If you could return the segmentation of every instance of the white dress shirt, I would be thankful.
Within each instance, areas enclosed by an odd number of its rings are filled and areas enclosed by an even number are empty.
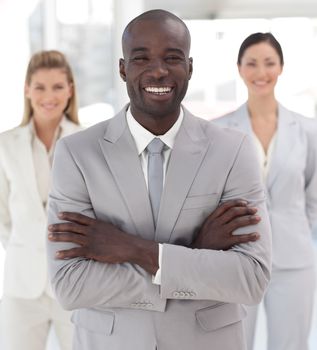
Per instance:
[[[126,115],[127,121],[128,126],[133,137],[136,145],[144,176],[147,187],[148,187],[148,176],[147,172],[148,160],[148,152],[146,148],[151,141],[156,137],[160,139],[167,147],[163,147],[163,166],[164,170],[163,185],[164,186],[166,174],[170,157],[170,155],[174,145],[175,139],[181,125],[183,118],[183,112],[181,108],[180,114],[177,120],[173,126],[163,135],[155,135],[146,129],[134,119],[129,108]],[[163,244],[159,244],[159,268],[156,274],[153,278],[153,284],[161,284],[161,268]]]
[[[260,141],[256,135],[257,134],[253,133],[253,137],[255,145],[257,150],[258,156],[259,161],[263,179],[264,182],[266,180],[270,165],[273,151],[276,140],[276,131],[270,141],[267,152],[266,154],[265,151]]]

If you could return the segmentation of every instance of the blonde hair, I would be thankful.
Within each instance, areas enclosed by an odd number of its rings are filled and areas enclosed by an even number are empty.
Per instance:
[[[47,51],[41,51],[33,55],[30,60],[28,66],[26,74],[25,83],[26,86],[30,84],[32,77],[34,73],[41,69],[61,69],[65,72],[69,84],[72,84],[73,93],[69,100],[66,108],[64,112],[66,117],[75,124],[79,124],[78,115],[78,110],[76,92],[74,77],[70,66],[64,54],[56,50],[51,50]],[[33,114],[33,110],[29,99],[24,95],[24,111],[21,126],[28,124]]]

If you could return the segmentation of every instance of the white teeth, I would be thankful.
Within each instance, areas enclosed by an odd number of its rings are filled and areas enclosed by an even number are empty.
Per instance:
[[[168,87],[146,87],[145,90],[146,92],[158,94],[163,94],[171,92],[172,88]]]

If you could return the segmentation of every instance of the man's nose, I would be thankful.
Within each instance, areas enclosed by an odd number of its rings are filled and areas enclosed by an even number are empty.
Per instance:
[[[150,74],[157,79],[160,79],[167,76],[169,72],[166,63],[162,60],[156,60],[152,62],[152,63],[149,70]]]

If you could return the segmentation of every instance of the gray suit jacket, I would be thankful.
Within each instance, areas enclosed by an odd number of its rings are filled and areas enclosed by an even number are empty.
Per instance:
[[[161,286],[153,285],[151,276],[138,266],[127,263],[111,265],[81,258],[64,261],[54,259],[55,251],[74,246],[66,243],[48,243],[49,266],[52,284],[58,299],[65,308],[74,310],[73,321],[76,327],[75,349],[173,350],[177,349],[190,350],[194,349],[239,350],[245,348],[241,320],[246,313],[239,303],[253,304],[260,301],[269,280],[271,260],[271,238],[262,185],[258,168],[254,166],[256,155],[249,137],[236,131],[224,130],[206,121],[195,117],[185,110],[184,119],[176,139],[169,163],[156,231],[154,227],[148,194],[136,147],[126,122],[124,109],[117,116],[59,142],[56,148],[53,169],[53,182],[49,205],[49,223],[58,222],[57,213],[62,210],[78,212],[112,222],[124,231],[163,243],[162,272]],[[245,228],[239,232],[260,232],[262,238],[255,243],[245,244],[233,247],[230,251],[218,251],[186,248],[205,219],[221,202],[235,198],[244,198],[258,207],[263,220],[255,227]]]
[[[314,254],[311,229],[317,219],[317,124],[315,119],[306,118],[279,105],[277,134],[271,162],[266,181],[267,197],[267,204],[272,228],[273,246],[273,268],[286,269],[294,269],[310,267],[314,264]],[[244,103],[239,109],[223,117],[213,120],[216,124],[246,132],[253,137],[253,132],[247,107]]]

